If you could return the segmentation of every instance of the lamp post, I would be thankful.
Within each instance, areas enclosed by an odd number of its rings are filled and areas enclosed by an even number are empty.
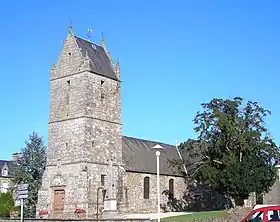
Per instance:
[[[163,148],[161,145],[158,144],[153,147],[153,150],[155,150],[155,152],[157,160],[157,210],[158,216],[157,221],[160,222],[160,186],[159,169],[159,165],[160,151],[164,149]]]

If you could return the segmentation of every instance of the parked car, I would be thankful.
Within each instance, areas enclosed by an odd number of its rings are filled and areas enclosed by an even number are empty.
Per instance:
[[[243,222],[265,222],[274,221],[278,221],[280,222],[280,205],[256,205],[253,209],[242,221]]]

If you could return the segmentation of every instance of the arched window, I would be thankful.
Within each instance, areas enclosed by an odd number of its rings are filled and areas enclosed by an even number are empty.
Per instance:
[[[5,164],[2,169],[2,176],[8,176],[8,168],[6,164]]]
[[[174,179],[170,179],[169,182],[169,198],[173,198],[174,196]]]
[[[149,199],[149,195],[150,191],[149,193],[150,189],[150,178],[149,177],[145,177],[144,180],[144,199]]]

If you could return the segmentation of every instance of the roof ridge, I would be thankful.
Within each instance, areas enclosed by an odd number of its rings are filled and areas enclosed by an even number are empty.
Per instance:
[[[78,38],[82,40],[95,45],[103,48],[100,44],[95,43],[89,40],[79,36],[75,35],[73,36],[76,38]]]
[[[148,142],[157,143],[170,146],[174,146],[175,148],[175,145],[162,142],[158,141],[145,139],[141,138],[138,138],[130,136],[121,136],[124,137],[134,139],[135,139]]]
[[[0,162],[13,162],[13,160],[1,160],[0,158]]]

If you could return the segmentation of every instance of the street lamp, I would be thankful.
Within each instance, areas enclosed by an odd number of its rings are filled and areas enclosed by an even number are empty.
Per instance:
[[[162,149],[164,148],[160,145],[159,144],[155,145],[152,149],[156,151],[155,152],[157,159],[157,200],[158,198],[157,203],[157,209],[158,217],[157,221],[160,222],[160,186],[159,169],[159,163],[160,151],[164,150]]]

